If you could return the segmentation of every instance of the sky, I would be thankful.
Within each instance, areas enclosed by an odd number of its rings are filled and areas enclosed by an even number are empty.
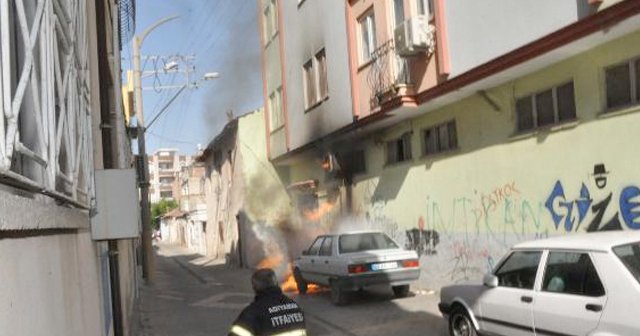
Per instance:
[[[257,20],[257,0],[137,0],[136,34],[140,33],[159,19],[173,15],[180,15],[178,19],[165,23],[148,35],[142,47],[141,55],[195,55],[195,70],[193,78],[202,78],[205,72],[219,72],[219,79],[201,82],[199,89],[184,90],[168,108],[147,131],[147,154],[159,148],[178,148],[182,153],[195,154],[198,143],[205,147],[213,137],[219,133],[228,120],[227,112],[232,110],[235,117],[252,111],[263,105],[259,32]],[[147,125],[178,91],[178,89],[161,90],[143,90],[144,115]],[[163,74],[156,78],[150,77],[143,80],[143,87],[152,87],[160,85],[182,85],[187,81],[183,75]],[[123,72],[132,68],[132,49],[130,41],[123,46],[122,55]],[[162,63],[142,60],[144,72],[163,67]]]

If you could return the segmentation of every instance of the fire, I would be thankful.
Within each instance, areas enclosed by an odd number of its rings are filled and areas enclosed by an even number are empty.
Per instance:
[[[298,288],[294,277],[292,271],[291,263],[287,263],[286,270],[284,276],[284,281],[280,285],[281,289],[285,292],[292,293],[299,293]],[[275,255],[264,259],[257,265],[257,268],[270,268],[276,270],[282,267],[284,257],[280,252]],[[321,288],[313,284],[309,284],[307,288],[307,293],[313,293],[320,292]]]
[[[304,216],[307,220],[314,221],[318,221],[322,218],[327,214],[331,212],[335,206],[335,201],[334,203],[330,202],[325,202],[320,205],[317,209],[313,210],[306,210],[303,212]]]

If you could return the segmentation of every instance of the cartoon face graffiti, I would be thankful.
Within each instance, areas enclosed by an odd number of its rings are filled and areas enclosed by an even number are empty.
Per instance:
[[[605,165],[601,163],[599,164],[594,165],[594,170],[593,175],[595,179],[596,186],[600,189],[602,189],[606,187],[607,183],[607,175],[609,172],[605,170]]]

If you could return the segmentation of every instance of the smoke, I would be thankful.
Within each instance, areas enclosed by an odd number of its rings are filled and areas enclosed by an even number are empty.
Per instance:
[[[206,67],[207,71],[216,71],[220,73],[220,78],[215,80],[208,85],[203,105],[203,118],[209,130],[211,135],[217,134],[228,121],[227,112],[232,111],[235,117],[256,109],[262,105],[262,80],[260,46],[257,19],[257,1],[243,0],[222,8],[225,12],[218,24],[225,26],[215,32],[219,32],[220,36],[212,37],[214,42],[209,54],[198,57],[210,59]]]

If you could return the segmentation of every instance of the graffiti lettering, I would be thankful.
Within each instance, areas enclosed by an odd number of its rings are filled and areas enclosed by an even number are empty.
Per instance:
[[[578,231],[581,225],[586,218],[590,208],[593,216],[586,229],[587,232],[618,230],[623,229],[620,218],[620,216],[628,228],[636,230],[640,229],[640,188],[635,186],[631,186],[624,188],[620,195],[618,204],[620,211],[615,213],[610,217],[605,217],[607,210],[612,209],[613,192],[609,193],[604,199],[595,203],[587,186],[583,182],[582,184],[579,197],[573,200],[567,199],[562,183],[557,181],[546,201],[545,206],[549,212],[557,230],[560,230],[561,223],[565,232]],[[603,186],[602,176],[599,181],[598,187]]]

